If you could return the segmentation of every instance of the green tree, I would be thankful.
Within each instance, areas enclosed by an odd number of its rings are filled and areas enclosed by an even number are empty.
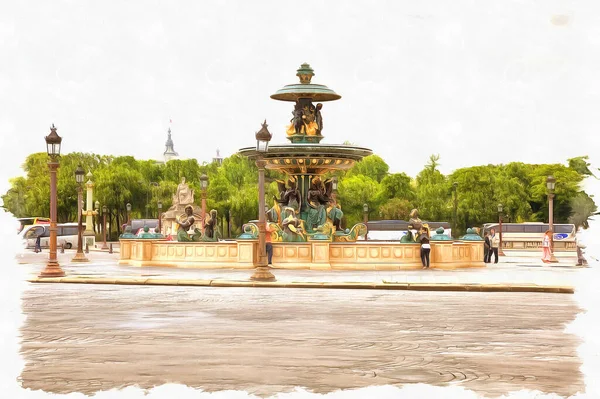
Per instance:
[[[347,176],[363,175],[375,180],[375,181],[380,182],[382,181],[384,177],[388,174],[389,166],[384,162],[382,158],[376,155],[369,155],[358,162],[348,171]]]
[[[450,220],[451,211],[450,204],[450,184],[444,175],[437,169],[438,165],[439,155],[431,155],[429,160],[425,167],[416,177],[416,200],[420,215],[423,220],[434,221],[441,221]]]
[[[571,201],[571,215],[569,218],[569,222],[575,225],[576,229],[582,227],[585,229],[589,228],[589,221],[596,213],[598,209],[592,198],[590,198],[585,192],[579,192]]]
[[[348,226],[362,221],[363,207],[365,203],[369,206],[369,211],[378,214],[378,208],[382,201],[382,192],[381,185],[374,179],[370,177],[362,175],[353,175],[342,180],[339,185],[338,201],[341,205]]]
[[[380,214],[382,219],[387,220],[403,220],[407,221],[409,218],[410,211],[414,208],[413,204],[409,201],[405,199],[401,198],[391,198],[380,207]]]
[[[404,173],[387,174],[381,181],[381,184],[384,196],[389,199],[395,198],[404,199],[408,201],[414,201],[416,198],[416,193],[414,188],[411,183],[411,178]]]

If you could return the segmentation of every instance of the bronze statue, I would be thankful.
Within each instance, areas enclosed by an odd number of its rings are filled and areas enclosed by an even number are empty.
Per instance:
[[[327,220],[325,205],[329,203],[329,199],[326,193],[326,189],[318,176],[312,179],[310,188],[307,194],[307,203],[309,207],[307,218],[307,226],[308,232],[311,232],[320,226],[322,226]]]
[[[203,241],[217,241],[216,226],[218,220],[217,215],[217,211],[214,209],[210,211],[210,216],[206,218],[206,221],[204,225],[204,230]]]
[[[418,215],[418,211],[417,209],[413,209],[409,214],[410,218],[409,220],[408,229],[419,231],[420,231],[422,227],[422,223],[421,219],[419,219]]]
[[[179,219],[183,221],[176,221],[178,227],[177,236],[177,240],[181,242],[187,242],[191,240],[187,232],[192,225],[194,224],[195,220],[193,216],[193,208],[190,206],[185,206],[185,214],[180,216],[184,217]]]
[[[301,204],[302,200],[301,198],[301,194],[296,185],[296,179],[293,177],[289,177],[288,182],[289,187],[285,192],[283,198],[283,205],[294,208],[295,212],[298,213],[301,208]]]
[[[342,229],[341,222],[343,217],[343,213],[339,204],[337,204],[336,200],[332,199],[330,202],[330,206],[327,211],[327,214],[331,221],[336,231],[341,231]]]
[[[290,207],[285,207],[283,211],[283,216],[282,227],[283,229],[282,238],[284,242],[301,242],[306,241],[305,231],[302,226],[302,220],[297,218],[296,218],[294,209]]]
[[[294,128],[295,134],[298,135],[302,134],[302,130],[304,126],[304,114],[302,109],[301,109],[299,104],[297,104],[293,112],[292,111],[293,117],[291,121],[291,122]]]
[[[317,131],[320,136],[323,128],[322,114],[321,116],[322,103],[318,103],[316,107],[315,114],[315,121],[317,125]]]

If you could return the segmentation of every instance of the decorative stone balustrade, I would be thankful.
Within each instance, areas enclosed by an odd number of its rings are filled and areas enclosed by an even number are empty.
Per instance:
[[[407,244],[395,242],[360,241],[346,243],[328,242],[273,243],[273,263],[276,268],[289,269],[353,270],[400,270],[421,268],[420,251],[419,244]],[[178,242],[162,240],[140,239],[120,239],[121,249],[119,264],[134,266],[162,266],[188,268],[229,268],[250,269],[255,267],[258,257],[258,242],[254,240],[207,242]],[[449,269],[472,267],[485,267],[483,260],[483,241],[431,241],[430,268]]]

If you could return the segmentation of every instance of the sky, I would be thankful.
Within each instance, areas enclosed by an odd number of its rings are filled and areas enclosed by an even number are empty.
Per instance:
[[[222,156],[229,156],[241,148],[254,145],[254,135],[266,118],[275,144],[286,144],[285,129],[291,117],[292,105],[268,97],[285,85],[297,82],[296,69],[307,61],[315,71],[313,83],[325,84],[342,96],[342,100],[323,103],[324,144],[340,144],[346,141],[370,148],[390,165],[390,171],[417,175],[432,154],[439,154],[443,174],[462,167],[513,162],[544,163],[566,162],[569,157],[588,155],[595,168],[600,167],[600,78],[600,3],[596,0],[492,1],[460,0],[300,1],[139,1],[4,1],[0,13],[0,194],[9,189],[8,179],[21,174],[21,165],[29,153],[45,151],[44,138],[53,122],[63,138],[62,154],[74,151],[116,155],[132,155],[139,159],[162,159],[170,119],[175,149],[182,157],[210,161],[219,147]],[[600,225],[594,221],[587,237],[588,253],[599,259]],[[586,179],[585,190],[600,198],[598,180]],[[3,221],[7,237],[14,237],[14,228]]]
[[[432,154],[440,154],[441,171],[447,174],[460,167],[520,161],[534,163],[566,162],[569,157],[599,154],[600,96],[600,12],[595,1],[388,1],[306,1],[301,4],[282,1],[181,1],[156,1],[51,1],[8,2],[0,15],[0,145],[3,150],[0,190],[6,191],[8,178],[21,174],[20,166],[28,154],[45,150],[44,138],[53,122],[63,138],[63,154],[74,151],[133,156],[140,159],[162,159],[170,119],[175,149],[182,157],[210,161],[219,147],[222,156],[229,156],[241,148],[254,145],[254,135],[266,118],[275,143],[286,144],[285,129],[291,117],[293,104],[269,99],[282,86],[298,82],[295,70],[305,61],[315,69],[314,83],[325,84],[342,96],[341,100],[323,103],[324,143],[339,144],[347,141],[370,148],[390,165],[390,171],[417,175]]]

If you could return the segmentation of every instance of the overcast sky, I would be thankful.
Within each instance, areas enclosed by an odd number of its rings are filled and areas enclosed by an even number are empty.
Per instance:
[[[0,15],[0,143],[3,152],[0,184],[3,193],[8,187],[6,180],[20,173],[19,166],[30,152],[45,151],[44,138],[53,122],[63,138],[63,153],[75,151],[134,156],[141,159],[161,159],[171,118],[173,139],[180,157],[209,161],[220,147],[222,156],[229,156],[240,148],[254,144],[254,134],[266,118],[275,143],[285,143],[285,127],[291,117],[292,104],[273,100],[269,96],[286,84],[297,83],[296,69],[305,61],[315,69],[314,83],[325,84],[342,96],[341,100],[323,104],[324,143],[341,143],[346,140],[370,148],[390,165],[391,171],[416,175],[433,152],[441,155],[441,169],[446,174],[459,167],[520,161],[535,163],[563,162],[570,157],[587,154],[600,159],[600,78],[600,8],[597,1],[314,1],[292,2],[278,1],[101,1],[50,1],[7,2]]]

